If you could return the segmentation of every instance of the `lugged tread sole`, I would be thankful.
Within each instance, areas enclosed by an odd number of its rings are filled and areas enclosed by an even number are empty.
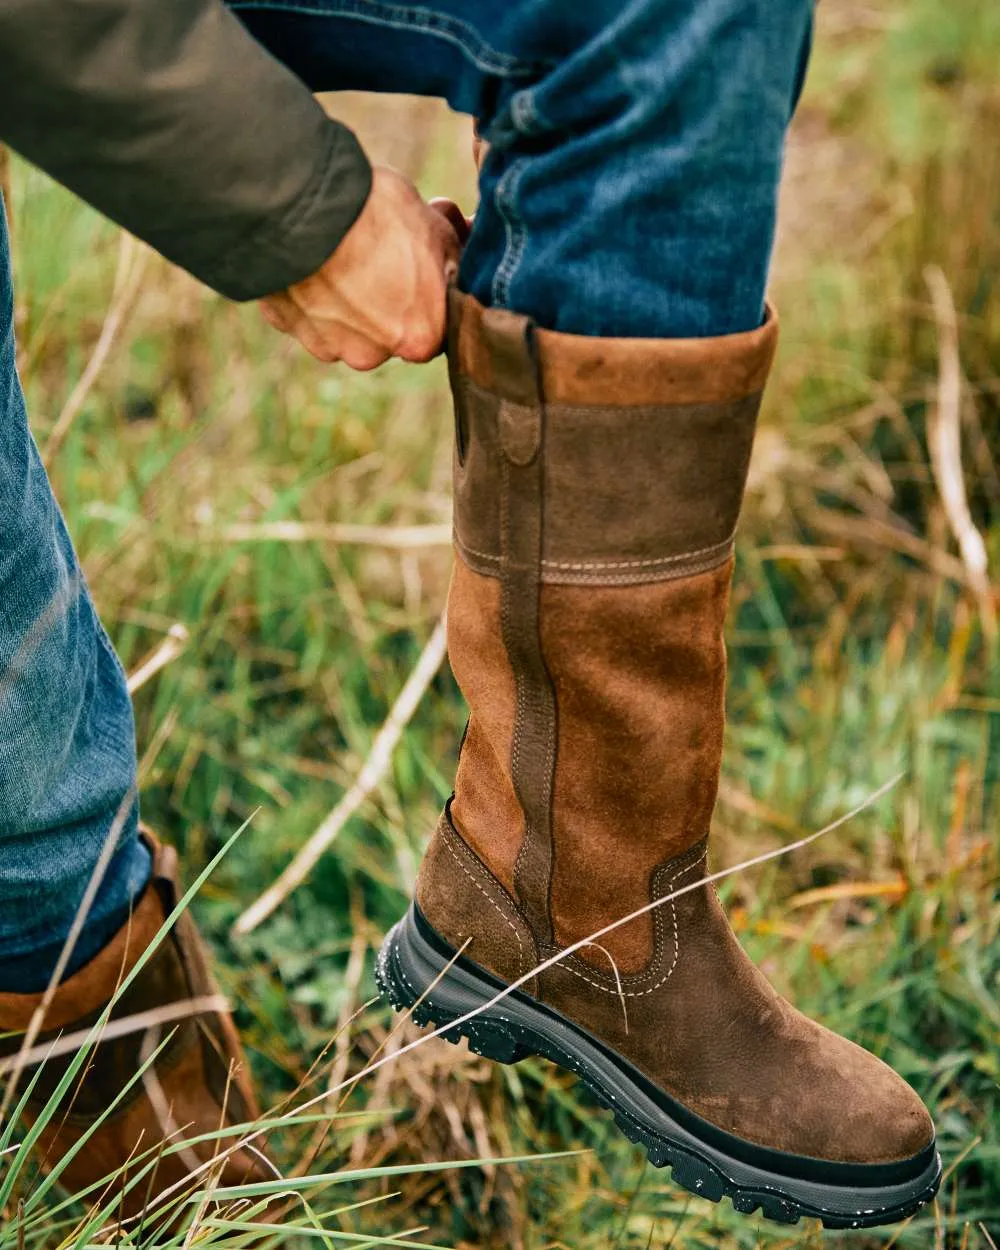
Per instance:
[[[611,1112],[616,1124],[629,1140],[641,1146],[654,1166],[670,1168],[674,1182],[696,1195],[717,1202],[728,1196],[736,1211],[749,1216],[760,1210],[765,1219],[784,1225],[796,1224],[802,1217],[820,1220],[827,1230],[872,1227],[907,1219],[934,1197],[940,1181],[940,1157],[901,1195],[889,1205],[875,1201],[876,1191],[856,1190],[857,1203],[850,1210],[834,1210],[789,1192],[790,1187],[809,1192],[837,1194],[842,1207],[844,1193],[854,1198],[853,1191],[800,1182],[762,1171],[760,1184],[737,1181],[731,1173],[749,1170],[734,1159],[727,1170],[711,1160],[712,1148],[697,1149],[644,1123],[610,1087],[609,1075],[574,1054],[547,1031],[515,1019],[514,1015],[546,1010],[518,990],[488,1012],[456,1025],[451,1023],[496,995],[498,983],[489,973],[453,951],[449,961],[422,938],[414,906],[386,937],[375,968],[378,986],[396,1011],[409,1011],[417,1025],[444,1029],[442,1036],[455,1045],[465,1038],[474,1053],[505,1065],[537,1055],[578,1076],[599,1104]],[[458,979],[462,979],[465,999],[455,1010]],[[469,998],[478,974],[478,997]]]

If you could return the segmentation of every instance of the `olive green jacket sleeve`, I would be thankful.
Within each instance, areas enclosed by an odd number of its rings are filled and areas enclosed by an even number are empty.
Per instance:
[[[234,299],[251,299],[280,289],[312,273],[334,249],[360,212],[370,189],[371,169],[352,132],[327,118],[304,84],[257,44],[219,0],[0,0],[0,139],[117,222],[217,290]]]

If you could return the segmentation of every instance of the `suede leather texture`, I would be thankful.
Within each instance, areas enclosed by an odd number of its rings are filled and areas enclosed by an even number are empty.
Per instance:
[[[138,1081],[108,1119],[91,1134],[85,1146],[62,1173],[61,1182],[76,1193],[120,1168],[135,1153],[153,1149],[177,1126],[182,1140],[255,1118],[259,1114],[249,1073],[230,1014],[209,1012],[98,1043],[80,1079],[43,1130],[36,1150],[45,1165],[52,1166],[76,1143],[142,1066],[144,1046],[151,1050],[174,1031],[152,1069],[152,1081]],[[154,874],[131,919],[97,957],[67,980],[57,991],[38,1043],[42,1045],[65,1033],[88,1029],[97,1021],[119,985],[157,934],[177,900],[176,855],[146,835],[154,854]],[[217,994],[194,922],[185,912],[111,1010],[112,1021],[177,1002]],[[208,1159],[227,1142],[193,1145],[188,1152],[161,1155],[151,1188],[145,1179],[125,1198],[121,1209],[126,1218],[138,1216],[149,1200],[187,1177],[194,1162]],[[42,996],[2,994],[0,998],[0,1032],[14,1034],[0,1042],[0,1057],[15,1054]],[[54,1091],[73,1056],[50,1058],[43,1067],[24,1116],[31,1124]],[[271,1175],[253,1154],[237,1150],[222,1169],[223,1185],[265,1179]],[[150,1090],[162,1096],[162,1108],[151,1099]],[[160,1113],[167,1108],[171,1126]]]
[[[481,859],[489,863],[494,875],[507,893],[514,889],[514,870],[524,837],[524,815],[513,787],[510,771],[516,700],[515,679],[501,636],[500,581],[473,573],[459,558],[454,565],[448,601],[448,649],[451,668],[471,711],[459,760],[452,815],[456,826]]]
[[[545,583],[614,585],[644,583],[682,576],[724,563],[730,553],[748,468],[760,391],[745,397],[716,404],[571,406],[546,403],[541,576]],[[463,377],[458,384],[461,453],[455,463],[455,519],[457,548],[472,569],[498,577],[502,559],[503,527],[514,515],[503,507],[505,480],[496,467],[532,446],[529,408],[503,400]]]
[[[658,934],[654,955],[645,970],[616,978],[607,959],[602,968],[574,953],[522,987],[611,1046],[671,1096],[710,1123],[757,1145],[815,1159],[853,1163],[889,1163],[914,1157],[933,1139],[933,1123],[917,1095],[891,1068],[869,1052],[802,1015],[775,991],[739,946],[712,887],[705,885],[664,903],[653,913]],[[538,964],[527,922],[514,901],[450,826],[445,812],[418,875],[417,900],[426,918],[451,945],[509,983]],[[662,898],[699,880],[706,873],[704,840],[661,867],[654,882],[654,896]]]
[[[568,945],[648,903],[657,866],[680,854],[706,835],[715,801],[722,753],[726,661],[723,634],[732,562],[702,575],[636,587],[542,586],[541,645],[555,688],[559,733],[553,800],[554,856],[551,902],[557,946]],[[651,958],[653,918],[647,915],[607,935],[601,942],[625,973],[642,969]],[[606,957],[594,950],[591,958],[606,965]]]
[[[538,953],[530,927],[511,896],[457,832],[446,810],[432,838],[417,878],[416,899],[425,915],[434,917],[434,926],[456,949],[508,981],[517,980],[538,964]],[[529,990],[537,988],[533,980],[526,985]]]
[[[875,1056],[803,1016],[778,995],[738,945],[712,888],[705,886],[664,905],[667,948],[658,958],[662,971],[652,983],[625,979],[620,997],[613,979],[596,975],[572,958],[542,974],[539,998],[600,1037],[691,1110],[719,1127],[762,1146],[823,1160],[876,1163],[910,1159],[931,1141],[934,1127],[923,1105],[906,1083]],[[683,886],[703,875],[704,861],[677,875],[676,886]]]
[[[738,946],[714,893],[704,885],[674,899],[672,892],[701,880],[721,761],[726,663],[723,634],[733,560],[724,544],[706,561],[701,547],[731,534],[744,488],[756,403],[774,351],[775,318],[750,335],[682,344],[576,340],[535,330],[529,323],[453,295],[449,359],[456,402],[456,564],[449,602],[449,653],[471,711],[453,798],[439,824],[418,878],[417,899],[429,922],[454,946],[508,982],[529,972],[531,965],[657,899],[654,912],[609,931],[542,974],[529,990],[626,1057],[663,1089],[712,1124],[758,1145],[827,1161],[881,1163],[911,1158],[933,1139],[933,1126],[917,1095],[879,1059],[802,1016],[776,993]],[[585,554],[591,565],[578,580],[554,578],[547,560],[563,551]],[[530,788],[550,774],[547,853],[529,853],[545,830],[536,809],[545,792]],[[642,577],[621,577],[620,565],[642,551]],[[554,733],[554,769],[538,753]]]
[[[450,298],[449,361],[455,408],[454,510],[456,547],[473,571],[500,577],[506,533],[522,519],[508,496],[526,470],[535,465],[543,517],[539,578],[546,583],[609,585],[659,581],[719,566],[729,557],[747,473],[757,411],[777,340],[777,317],[770,308],[765,324],[755,332],[712,339],[667,341],[588,339],[540,330],[503,309],[482,309],[475,300],[453,291]]]

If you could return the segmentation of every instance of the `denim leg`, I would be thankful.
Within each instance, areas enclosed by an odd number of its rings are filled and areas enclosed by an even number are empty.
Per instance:
[[[773,238],[785,133],[801,87],[810,45],[813,0],[536,0],[427,0],[419,5],[385,0],[235,0],[233,6],[253,33],[317,89],[349,88],[443,96],[457,110],[473,114],[491,146],[480,180],[481,204],[462,265],[459,283],[482,302],[529,314],[542,326],[579,334],[654,337],[718,335],[750,329],[760,322]]]
[[[70,972],[93,956],[126,918],[130,903],[149,878],[150,856],[137,837],[136,762],[133,718],[124,672],[99,621],[27,423],[24,401],[15,366],[12,288],[6,227],[0,204],[0,494],[4,512],[0,528],[0,991],[33,992],[46,986],[101,851],[118,814],[121,832],[117,851],[108,868],[71,962]]]

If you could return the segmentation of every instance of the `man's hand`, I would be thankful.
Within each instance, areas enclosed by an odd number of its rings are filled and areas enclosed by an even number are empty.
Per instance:
[[[424,202],[410,181],[390,168],[375,167],[371,192],[361,213],[334,253],[314,275],[261,301],[264,318],[277,329],[295,336],[312,355],[326,363],[341,360],[356,371],[371,370],[393,356],[413,362],[427,362],[441,351],[446,331],[446,292],[449,281],[454,277],[467,230],[461,211],[451,201]]]

